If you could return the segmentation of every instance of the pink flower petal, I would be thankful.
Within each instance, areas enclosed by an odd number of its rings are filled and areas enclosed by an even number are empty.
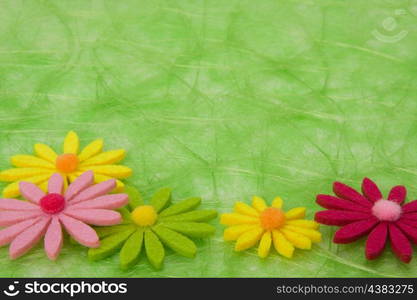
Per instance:
[[[363,193],[370,201],[375,202],[383,198],[383,197],[378,187],[373,181],[368,178],[364,178],[362,184],[362,191]]]
[[[50,178],[48,182],[48,193],[52,194],[50,193],[62,194],[64,183],[62,176],[58,173],[54,173]]]
[[[86,189],[74,197],[71,201],[72,205],[73,204],[83,201],[93,199],[99,196],[106,194],[111,191],[116,187],[116,180],[112,179],[99,183],[94,185]]]
[[[39,210],[35,211],[31,210],[32,211],[0,211],[0,226],[9,226],[28,219],[38,217],[42,215],[42,212]]]
[[[409,225],[405,222],[402,220],[400,220],[395,223],[401,230],[413,243],[417,244],[417,228],[413,227]]]
[[[120,213],[111,210],[101,209],[74,209],[70,208],[64,211],[65,215],[69,216],[91,225],[104,226],[108,226],[112,225],[119,224],[122,220]]]
[[[90,186],[94,183],[94,175],[93,171],[86,171],[74,180],[69,186],[66,191],[65,195],[65,199],[68,201],[70,200],[78,194]]]
[[[106,195],[93,199],[94,200],[89,200],[77,203],[73,205],[69,204],[72,209],[78,208],[76,209],[83,208],[91,208],[110,209],[114,209],[119,208],[127,204],[128,202],[128,195],[126,194],[108,194],[110,195]]]
[[[412,220],[414,219],[408,219],[400,218],[399,222],[400,221],[405,224],[406,224],[411,227],[417,228],[417,221],[416,219]]]
[[[372,203],[365,197],[352,188],[344,184],[339,182],[335,182],[333,185],[333,190],[335,194],[339,197],[356,203],[363,206],[367,207],[371,207]]]
[[[396,186],[392,188],[389,194],[388,199],[389,200],[396,202],[401,205],[404,201],[406,197],[407,192],[405,187],[403,186]]]
[[[58,256],[62,247],[63,242],[63,238],[61,226],[59,220],[57,216],[54,216],[47,230],[45,235],[44,242],[45,251],[50,260],[55,260]]]
[[[0,210],[40,210],[39,206],[25,201],[20,200],[3,198],[4,199],[0,199]]]
[[[333,241],[336,243],[342,243],[340,244],[350,243],[356,240],[369,233],[372,229],[379,221],[375,218],[370,218],[368,219],[351,223],[340,228],[335,234]]]
[[[383,251],[384,250],[387,238],[388,228],[388,223],[384,222],[380,222],[370,233],[366,242],[366,251],[365,249],[366,258],[370,260],[374,259],[380,256],[380,255]]]
[[[21,256],[31,249],[41,238],[44,234],[48,224],[49,224],[51,217],[44,217],[38,222],[32,226],[31,226],[22,232],[11,242],[9,250],[9,255],[11,259],[15,259]]]
[[[71,217],[67,216],[63,214],[59,214],[59,219],[62,223],[68,233],[78,242],[83,245],[87,247],[95,248],[100,245],[98,236],[94,230],[89,226],[82,222]]]
[[[26,182],[22,181],[19,183],[19,187],[21,195],[26,199],[34,203],[38,204],[41,198],[45,196],[45,193],[38,187],[34,184],[30,182]]]
[[[330,225],[342,226],[357,221],[363,220],[372,217],[372,215],[367,213],[355,212],[335,210],[328,210],[324,211],[320,211],[315,214],[315,220],[321,224]]]
[[[35,222],[39,221],[39,218],[34,218],[27,220],[17,223],[16,224],[1,230],[0,231],[0,247],[9,243],[19,234],[30,226],[34,224]]]
[[[402,212],[404,213],[417,212],[417,200],[416,200],[409,202],[402,206]]]
[[[410,243],[407,237],[402,232],[394,223],[391,223],[387,226],[389,226],[389,235],[391,242],[391,247],[394,253],[398,256],[400,260],[406,263],[409,263],[412,257],[412,248]]]
[[[404,213],[401,215],[401,219],[405,220],[416,221],[417,219],[417,212],[413,212],[409,213]]]
[[[320,194],[322,195],[317,195],[316,200],[317,203],[321,206],[328,209],[335,209],[342,210],[357,211],[361,212],[370,213],[370,208],[365,207],[357,204],[353,202],[339,198],[329,195],[324,195]]]

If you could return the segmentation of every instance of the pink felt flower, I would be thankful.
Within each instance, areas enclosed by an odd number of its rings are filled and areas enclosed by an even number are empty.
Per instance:
[[[0,226],[9,226],[0,231],[0,247],[10,243],[9,252],[11,260],[21,256],[31,249],[43,236],[46,255],[53,261],[57,258],[61,249],[63,241],[62,226],[76,241],[85,246],[94,248],[99,246],[99,239],[95,231],[88,224],[102,226],[114,225],[120,223],[122,219],[120,214],[113,210],[127,204],[129,197],[125,194],[107,194],[116,187],[116,181],[112,179],[93,185],[94,175],[92,171],[87,171],[78,177],[63,193],[64,181],[60,174],[56,173],[52,175],[48,182],[48,193],[46,194],[33,183],[25,182],[20,182],[20,193],[29,202],[13,199],[0,199]]]
[[[318,212],[315,216],[316,221],[323,224],[330,225],[343,226],[335,233],[334,242],[343,244],[353,242],[366,235],[368,235],[366,243],[366,258],[370,260],[376,258],[383,252],[387,240],[389,239],[393,252],[398,256],[400,260],[406,263],[410,262],[412,255],[412,247],[410,241],[417,244],[417,200],[408,203],[403,205],[406,195],[406,188],[403,186],[396,186],[391,189],[387,199],[384,198],[376,184],[366,177],[362,183],[362,195],[351,187],[339,182],[335,182],[333,186],[333,190],[337,197],[329,195],[317,195],[317,203],[328,210]]]

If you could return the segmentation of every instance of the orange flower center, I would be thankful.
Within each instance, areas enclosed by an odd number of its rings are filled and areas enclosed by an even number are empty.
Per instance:
[[[64,173],[70,173],[76,170],[78,166],[79,161],[77,155],[70,153],[64,153],[66,154],[59,155],[56,160],[56,168],[60,171]]]
[[[276,208],[270,207],[271,208],[267,208],[260,214],[261,226],[266,230],[271,230],[276,229],[282,226],[285,222],[285,215],[281,210]]]

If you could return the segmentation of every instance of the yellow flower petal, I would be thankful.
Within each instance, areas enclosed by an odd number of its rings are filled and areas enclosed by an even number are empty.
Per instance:
[[[284,229],[298,233],[303,235],[307,237],[313,242],[320,242],[321,240],[321,234],[320,232],[316,230],[299,227],[290,225],[287,225],[282,228]]]
[[[288,220],[301,219],[305,217],[306,209],[305,207],[297,207],[299,208],[294,208],[285,213],[286,219]]]
[[[124,178],[128,177],[132,174],[132,170],[129,168],[125,166],[119,165],[102,165],[100,166],[88,166],[80,168],[81,171],[84,171],[91,170],[98,174],[103,175],[109,176],[115,178]]]
[[[271,233],[270,231],[266,232],[265,232],[262,237],[258,248],[258,256],[262,258],[264,258],[268,256],[272,242]]]
[[[257,210],[250,206],[245,203],[238,201],[240,202],[236,202],[234,208],[235,212],[250,216],[257,217],[259,217],[259,214]]]
[[[92,142],[85,147],[78,156],[80,162],[82,162],[99,153],[102,151],[104,143],[102,139],[97,139]]]
[[[267,206],[265,200],[260,197],[256,196],[253,196],[252,201],[252,205],[258,212],[262,212]]]
[[[6,198],[16,197],[20,195],[19,186],[19,182],[21,181],[16,181],[6,186],[3,190],[3,196]],[[25,178],[24,181],[31,182],[38,185],[46,180],[48,180],[52,173],[51,174],[35,176],[33,177]]]
[[[119,150],[115,150],[104,152],[103,152],[88,159],[81,163],[81,166],[104,165],[106,165],[116,163],[120,161],[124,158],[125,154],[125,150],[121,149],[117,149]]]
[[[286,237],[286,239],[296,247],[302,249],[311,249],[311,240],[303,235],[295,232],[284,229],[280,229],[281,233]]]
[[[221,221],[220,219],[221,224],[226,225],[231,225],[250,224],[257,224],[259,223],[259,219],[252,217],[240,214],[234,213],[226,213],[221,215]]]
[[[276,230],[272,230],[272,235],[274,247],[278,253],[285,257],[290,258],[293,256],[294,248],[294,246],[285,238],[283,234]]]
[[[227,241],[237,240],[242,234],[250,230],[258,227],[258,225],[252,225],[244,224],[242,225],[237,225],[229,227],[228,228],[224,230],[223,238]]]
[[[0,172],[0,181],[9,181],[7,182],[18,180],[22,180],[29,177],[32,177],[45,174],[51,174],[52,170],[50,170],[42,168],[15,168],[6,170]]]
[[[235,246],[235,251],[242,251],[247,249],[253,246],[258,242],[262,235],[264,231],[261,227],[257,227],[242,234],[237,240]]]
[[[275,197],[272,203],[272,207],[276,208],[281,209],[283,205],[283,200],[279,197]]]
[[[46,193],[47,193],[48,189],[48,181],[46,181],[48,180],[44,181],[38,184],[39,188]]]
[[[41,158],[46,160],[54,164],[55,164],[57,156],[56,152],[47,145],[39,143],[38,143],[34,145],[34,150],[36,155]]]
[[[50,169],[55,169],[55,165],[48,161],[38,157],[31,155],[16,155],[11,157],[11,162],[14,166],[19,167],[28,167],[32,168],[34,167]]]
[[[68,153],[77,154],[79,149],[79,138],[77,134],[73,131],[69,131],[64,140],[63,152],[66,153]]]
[[[294,225],[294,226],[306,228],[313,229],[317,229],[319,228],[319,224],[317,222],[309,220],[289,220],[285,223],[289,225]]]

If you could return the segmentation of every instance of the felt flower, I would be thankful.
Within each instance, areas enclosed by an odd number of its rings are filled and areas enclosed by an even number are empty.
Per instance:
[[[92,171],[87,171],[71,183],[65,193],[63,193],[64,182],[62,176],[56,173],[51,176],[48,182],[48,193],[45,193],[32,183],[23,181],[19,183],[21,195],[29,202],[13,199],[0,199],[0,226],[8,226],[0,231],[0,247],[10,243],[9,252],[11,260],[21,256],[31,249],[43,236],[46,255],[54,261],[58,256],[63,243],[62,226],[77,242],[88,247],[99,247],[99,239],[94,229],[86,224],[104,226],[119,224],[122,219],[120,213],[112,210],[128,204],[128,194],[106,194],[116,186],[116,180],[112,179],[93,185],[94,176]]]
[[[208,236],[215,231],[215,227],[204,222],[216,217],[217,213],[213,210],[194,210],[200,205],[201,199],[195,197],[186,199],[172,205],[169,204],[171,197],[171,190],[167,188],[160,189],[152,197],[149,204],[145,204],[137,189],[126,187],[130,199],[128,208],[124,208],[124,224],[106,228],[97,228],[98,235],[102,238],[100,247],[88,251],[89,258],[94,261],[109,256],[120,249],[120,265],[123,270],[136,264],[143,247],[150,263],[156,268],[160,268],[163,262],[165,254],[164,245],[180,255],[191,258],[195,256],[197,248],[191,238],[200,238]]]
[[[306,249],[311,249],[312,242],[320,242],[321,238],[321,233],[317,230],[319,225],[316,222],[304,219],[305,217],[306,208],[302,207],[294,208],[286,212],[282,211],[283,202],[280,197],[276,197],[273,201],[271,207],[268,207],[264,199],[254,195],[251,206],[242,202],[236,202],[233,213],[226,213],[221,216],[221,223],[230,227],[224,230],[224,239],[227,241],[236,241],[235,247],[235,251],[242,251],[255,246],[259,241],[258,252],[259,257],[264,258],[268,256],[272,243],[278,253],[288,258],[292,257],[295,248]]]
[[[412,248],[410,242],[417,243],[417,201],[413,201],[403,205],[406,195],[406,188],[403,186],[396,186],[392,188],[387,198],[384,198],[381,192],[377,186],[372,180],[365,178],[362,183],[362,194],[350,187],[337,181],[333,185],[333,191],[337,197],[329,195],[317,195],[317,203],[328,210],[317,212],[315,218],[317,222],[328,225],[342,226],[334,235],[334,242],[342,244],[353,242],[364,236],[368,235],[365,250],[366,258],[370,260],[377,258],[384,250],[387,240],[389,240],[393,251],[402,262],[409,263],[412,257]]]
[[[16,168],[5,170],[0,173],[0,181],[12,182],[3,189],[3,197],[12,197],[19,196],[19,181],[23,180],[36,184],[44,191],[46,191],[48,179],[55,173],[60,173],[63,177],[65,186],[73,181],[84,172],[88,170],[94,171],[95,177],[95,182],[98,183],[113,178],[121,179],[130,176],[132,172],[130,168],[115,164],[124,158],[125,154],[125,150],[121,149],[103,152],[103,140],[99,139],[95,140],[79,151],[79,137],[74,131],[70,131],[65,138],[63,146],[63,152],[59,155],[47,145],[38,143],[34,145],[34,149],[35,155],[16,155],[11,158],[11,162]],[[117,190],[122,190],[123,183],[117,179]]]

